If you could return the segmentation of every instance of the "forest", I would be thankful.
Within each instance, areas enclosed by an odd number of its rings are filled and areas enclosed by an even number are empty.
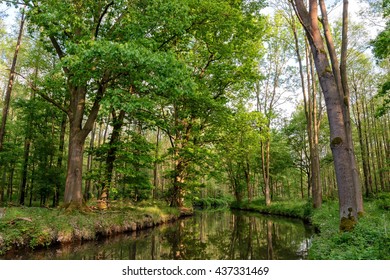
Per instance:
[[[298,218],[315,227],[308,255],[309,259],[390,259],[390,92],[390,0],[306,0],[96,0],[0,0],[0,113],[0,255],[16,249],[46,247],[52,244],[85,240],[148,228],[193,215],[200,209],[229,209]],[[266,257],[289,258],[277,254],[274,244],[280,230],[303,236],[303,230],[296,230],[272,220],[252,222],[259,217],[233,216],[235,235],[252,234],[255,228],[264,228]],[[224,253],[207,256],[212,259],[232,256],[262,258],[260,254]],[[218,223],[218,219],[203,214],[198,226]],[[196,245],[190,250],[196,259],[205,257]],[[171,258],[187,258],[188,254],[167,254]],[[192,245],[188,240],[174,249]],[[288,237],[279,238],[292,247]]]

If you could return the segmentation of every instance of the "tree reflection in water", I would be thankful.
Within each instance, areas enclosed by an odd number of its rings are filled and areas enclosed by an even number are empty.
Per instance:
[[[9,254],[3,257],[10,259],[129,259],[148,260],[171,259],[183,260],[187,259],[216,260],[239,259],[305,259],[312,232],[302,221],[272,216],[266,216],[254,213],[221,211],[199,211],[192,217],[169,224],[161,226],[157,228],[136,233],[124,234],[93,242],[89,242],[33,251],[20,251],[16,254]]]

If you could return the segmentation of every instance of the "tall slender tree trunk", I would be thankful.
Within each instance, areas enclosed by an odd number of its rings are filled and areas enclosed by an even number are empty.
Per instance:
[[[269,166],[270,152],[270,141],[268,138],[266,141],[261,143],[261,148],[262,168],[263,177],[265,200],[266,206],[269,206],[271,203],[270,179],[269,173],[269,169],[270,165]]]
[[[356,103],[354,107],[355,107],[356,111],[356,118],[358,135],[362,159],[363,173],[365,186],[366,196],[367,198],[370,194],[372,189],[371,183],[372,185],[371,178],[369,172],[369,160],[367,152],[367,147],[364,142],[362,125],[360,108],[358,100],[360,99],[357,92],[357,88],[354,88],[355,97]]]
[[[2,174],[2,178],[0,188],[0,203],[4,203],[5,199],[4,198],[5,193],[6,177],[6,166],[3,166]]]
[[[7,197],[9,202],[12,202],[13,196],[13,191],[14,193],[13,186],[13,181],[15,169],[15,164],[13,163],[14,164],[10,164],[10,171],[8,180]]]
[[[91,193],[92,193],[91,187],[91,183],[92,179],[90,178],[88,178],[85,183],[84,198],[86,201],[90,199],[92,197]],[[89,147],[90,151],[92,151],[94,147],[95,138],[96,132],[96,122],[95,122],[91,133],[91,137]],[[92,166],[93,160],[92,153],[90,153],[89,155],[88,153],[87,164],[87,172],[89,172],[92,170]]]
[[[30,148],[32,137],[32,126],[33,114],[30,110],[28,114],[27,125],[25,129],[26,133],[24,144],[24,153],[23,157],[22,174],[20,189],[19,200],[19,204],[21,205],[25,205],[26,187],[27,182],[28,164],[29,158]],[[35,100],[35,92],[33,89],[30,94],[30,101],[34,102]],[[38,67],[36,67],[34,73],[35,78],[37,78],[38,74]]]
[[[63,161],[64,150],[65,144],[65,138],[66,128],[67,118],[66,114],[63,113],[62,115],[60,133],[59,145],[58,149],[57,166],[58,169],[61,170]],[[55,207],[59,205],[60,197],[61,187],[63,183],[59,180],[56,181],[54,200],[53,198],[53,207]]]
[[[7,117],[8,117],[9,107],[15,76],[15,72],[17,60],[22,38],[24,25],[25,21],[25,8],[23,8],[21,17],[20,26],[18,37],[16,45],[10,72],[8,84],[5,96],[4,104],[2,112],[2,120],[0,128],[0,153],[3,149],[3,145],[6,127]]]
[[[114,108],[112,111],[112,116],[113,128],[110,139],[109,144],[109,148],[107,153],[106,162],[106,168],[104,184],[102,191],[102,197],[104,196],[108,199],[112,181],[114,167],[114,163],[116,159],[116,153],[118,148],[117,146],[120,140],[120,135],[123,124],[123,122],[125,115],[125,111],[121,110],[118,116]]]
[[[381,141],[380,137],[378,136],[379,130],[377,122],[376,118],[375,120],[374,118],[372,122],[373,124],[373,130],[372,132],[375,145],[375,151],[377,162],[379,182],[380,182],[381,191],[385,190],[384,161],[384,155],[383,157],[384,148]],[[375,110],[373,102],[372,101],[370,105],[371,111],[371,115],[374,116],[375,114]]]
[[[350,154],[351,160],[351,166],[353,173],[353,179],[356,196],[357,204],[357,209],[358,213],[363,214],[364,210],[363,205],[363,201],[361,184],[359,176],[359,172],[355,154],[353,142],[351,122],[350,111],[350,94],[348,82],[347,67],[347,58],[348,36],[348,23],[349,19],[348,12],[349,14],[348,8],[349,4],[348,0],[343,0],[343,10],[342,37],[341,55],[340,64],[340,77],[342,88],[341,93],[343,93],[342,98],[343,111],[348,142],[348,149]]]
[[[28,163],[30,148],[31,139],[30,134],[28,131],[24,142],[23,165],[22,166],[22,175],[20,188],[19,199],[19,204],[24,206],[25,202],[26,187],[27,179]]]
[[[159,165],[158,162],[159,153],[160,135],[160,129],[158,126],[156,136],[155,155],[154,165],[153,172],[153,187],[154,185],[152,196],[154,198],[156,198],[156,193],[159,185],[158,170]]]
[[[369,141],[368,128],[369,119],[367,115],[365,103],[367,102],[365,98],[362,101],[362,106],[363,122],[363,126],[362,128],[364,132],[364,142],[363,144],[365,148],[367,157],[367,166],[368,182],[371,194],[373,191],[372,173],[371,166],[371,161],[369,156],[367,156],[371,154],[371,141]]]
[[[357,222],[358,210],[355,185],[354,184],[354,174],[351,159],[347,133],[345,127],[344,110],[336,78],[329,63],[327,54],[318,24],[318,5],[316,0],[310,0],[308,12],[305,6],[303,0],[294,0],[294,7],[300,20],[306,31],[307,37],[309,41],[323,94],[324,94],[330,129],[330,144],[333,156],[339,197],[340,230],[345,231],[352,230]]]
[[[252,187],[250,181],[250,168],[248,160],[247,159],[244,169],[245,179],[246,183],[247,191],[248,202],[251,202],[253,198],[253,194]]]
[[[304,104],[304,110],[307,123],[307,133],[309,145],[310,157],[309,156],[310,164],[310,176],[308,189],[312,188],[313,207],[317,208],[321,207],[322,201],[322,196],[320,178],[318,147],[318,139],[316,132],[316,111],[315,94],[311,95],[311,91],[315,92],[315,89],[312,90],[311,84],[315,85],[315,78],[310,72],[311,67],[310,66],[309,52],[305,46],[305,48],[307,71],[307,93],[306,90],[302,60],[302,59],[299,47],[299,43],[296,25],[295,24],[295,19],[291,19],[291,27],[293,31],[295,45],[295,49],[297,57],[301,82]],[[311,79],[313,83],[309,83]]]
[[[371,112],[368,109],[368,102],[363,102],[362,104],[362,108],[363,114],[365,118],[365,135],[367,150],[368,154],[371,155],[375,152],[375,149],[374,144],[372,140],[373,130],[373,124],[372,120],[370,116]],[[378,183],[376,163],[374,159],[375,158],[371,156],[372,160],[370,165],[369,167],[372,179],[373,179],[373,184],[375,187],[375,193],[379,192],[378,191]]]
[[[309,59],[310,71],[310,75],[312,79],[311,86],[311,102],[312,128],[312,149],[311,154],[312,176],[312,180],[313,190],[313,204],[315,208],[321,207],[322,203],[322,190],[320,168],[319,143],[319,135],[320,121],[319,114],[317,110],[317,91],[316,80],[314,72],[315,72],[314,67],[313,58],[310,54]]]

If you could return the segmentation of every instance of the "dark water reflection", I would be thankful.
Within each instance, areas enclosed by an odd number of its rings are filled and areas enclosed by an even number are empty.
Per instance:
[[[141,232],[121,235],[93,242],[86,242],[82,244],[73,244],[54,248],[23,252],[2,256],[11,259],[74,259],[78,260],[91,259],[157,260],[162,259],[210,259],[214,260],[237,259],[304,259],[309,245],[312,230],[299,220],[290,219],[243,212],[217,211],[212,212],[200,211],[194,216],[177,222]]]

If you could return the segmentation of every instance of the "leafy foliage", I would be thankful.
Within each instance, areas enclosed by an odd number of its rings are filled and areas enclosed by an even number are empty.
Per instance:
[[[360,220],[353,232],[339,232],[338,226],[338,208],[336,203],[332,202],[328,202],[319,210],[315,210],[312,220],[314,225],[319,228],[320,234],[314,237],[312,248],[310,249],[309,256],[312,259],[369,259],[389,259],[390,239],[388,231],[389,212],[384,212],[378,208],[378,202],[374,200],[365,203],[366,213]],[[388,195],[383,195],[381,201],[389,201]]]

